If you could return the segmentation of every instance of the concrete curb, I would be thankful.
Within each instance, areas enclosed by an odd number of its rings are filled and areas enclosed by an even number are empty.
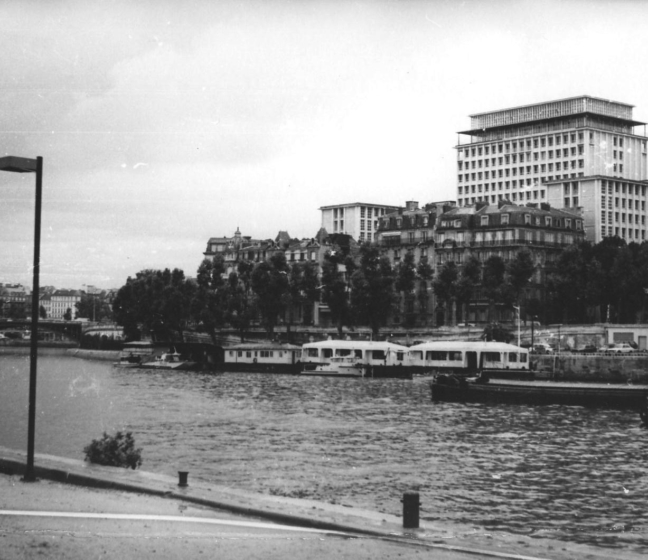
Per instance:
[[[406,530],[398,526],[399,518],[385,515],[376,515],[374,519],[358,516],[364,511],[321,503],[321,508],[316,508],[307,501],[288,498],[281,498],[226,488],[214,488],[198,483],[179,489],[175,480],[168,476],[152,473],[92,465],[77,460],[37,454],[34,470],[37,478],[91,488],[110,489],[184,501],[193,504],[284,524],[321,530],[347,533],[427,548],[508,560],[544,560],[537,557],[443,544],[430,540],[434,538],[448,538],[448,532],[423,521],[419,530]],[[13,475],[25,474],[26,454],[0,447],[0,474]],[[371,528],[366,525],[376,524],[378,517],[382,519],[383,528]],[[332,515],[344,518],[340,522],[324,518]],[[216,497],[204,496],[215,491]],[[287,508],[299,511],[280,511]]]

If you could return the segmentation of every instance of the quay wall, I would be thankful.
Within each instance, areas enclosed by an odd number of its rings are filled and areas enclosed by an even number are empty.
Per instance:
[[[532,355],[531,362],[535,365],[536,377],[567,381],[622,383],[648,383],[648,354],[635,355],[571,354],[567,353],[559,355]]]

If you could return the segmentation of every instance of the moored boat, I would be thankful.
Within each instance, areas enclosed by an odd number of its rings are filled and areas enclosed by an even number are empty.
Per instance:
[[[362,365],[366,377],[384,377],[411,378],[411,370],[406,365],[407,347],[384,341],[332,340],[334,339],[304,344],[302,348],[301,360],[304,367],[304,372],[315,374],[318,366],[329,365],[334,358],[349,358],[353,363]]]
[[[178,370],[193,369],[198,365],[196,363],[183,359],[179,352],[171,351],[154,357],[152,360],[142,362],[139,367],[143,368],[152,369]]]
[[[145,361],[150,360],[153,356],[154,347],[151,342],[145,341],[137,341],[124,344],[122,351],[117,361],[112,363],[114,366],[122,368],[135,368],[140,366]]]
[[[316,365],[314,369],[304,369],[301,373],[305,375],[317,375],[339,377],[364,377],[366,368],[354,358],[350,357],[332,357],[329,363]]]
[[[228,371],[240,371],[260,373],[299,373],[301,366],[299,361],[301,356],[301,347],[295,345],[266,342],[246,343],[225,347],[223,357],[223,370]]]
[[[648,405],[648,386],[595,383],[581,383],[490,379],[485,375],[475,378],[464,378],[452,375],[441,374],[435,377],[431,384],[432,401],[503,403],[541,405],[558,405],[581,406],[645,410]]]
[[[486,372],[491,376],[511,378],[516,377],[528,378],[532,377],[528,350],[511,344],[487,341],[432,341],[411,346],[408,351],[407,365],[417,373],[447,373],[469,375],[473,375],[478,372]]]

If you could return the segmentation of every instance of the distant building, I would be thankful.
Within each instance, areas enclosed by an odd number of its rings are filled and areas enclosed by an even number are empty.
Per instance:
[[[374,241],[380,217],[399,210],[400,207],[357,202],[353,203],[321,207],[321,227],[331,234],[340,233],[350,235],[356,242]]]
[[[564,99],[471,115],[471,128],[458,134],[469,137],[469,143],[457,145],[457,203],[462,206],[483,202],[493,204],[505,199],[517,204],[549,202],[553,208],[581,207],[587,239],[596,243],[608,236],[617,235],[629,242],[646,240],[646,182],[648,178],[647,139],[634,133],[634,127],[646,124],[633,119],[633,105],[587,96]]]
[[[55,319],[63,319],[68,309],[71,309],[71,318],[74,319],[77,311],[75,304],[81,301],[81,292],[77,290],[56,290],[51,295],[51,312],[48,316],[48,318]]]
[[[448,262],[454,262],[460,268],[470,256],[475,256],[483,265],[491,256],[499,256],[506,264],[514,259],[518,252],[525,250],[530,252],[536,268],[528,290],[525,295],[525,299],[535,298],[543,302],[546,276],[551,271],[558,256],[564,248],[584,240],[584,219],[576,209],[553,209],[547,204],[519,206],[501,200],[497,205],[489,205],[483,202],[473,205],[454,208],[442,214],[437,221],[435,236],[435,275]],[[476,323],[488,322],[488,302],[479,289],[466,321]],[[437,309],[437,324],[451,322],[442,309]],[[496,320],[511,319],[509,310],[504,315],[500,315]]]
[[[0,315],[7,317],[25,317],[31,309],[30,302],[31,291],[20,284],[5,284],[0,286]]]

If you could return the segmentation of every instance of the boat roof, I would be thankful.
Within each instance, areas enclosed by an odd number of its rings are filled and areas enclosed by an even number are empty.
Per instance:
[[[405,346],[384,341],[370,341],[336,340],[331,340],[322,341],[307,343],[303,345],[303,348],[311,348],[334,347],[344,349],[371,349],[382,350],[407,351],[408,348]]]
[[[284,344],[268,342],[269,343],[243,343],[224,347],[224,350],[295,350],[300,350],[301,346],[290,344]]]
[[[123,346],[128,349],[133,348],[150,348],[154,346],[152,342],[148,341],[132,341],[134,342],[129,342],[124,344]]]
[[[430,341],[411,346],[409,349],[410,351],[423,350],[445,350],[450,351],[469,350],[478,351],[523,352],[528,353],[528,350],[508,343],[489,341]]]

